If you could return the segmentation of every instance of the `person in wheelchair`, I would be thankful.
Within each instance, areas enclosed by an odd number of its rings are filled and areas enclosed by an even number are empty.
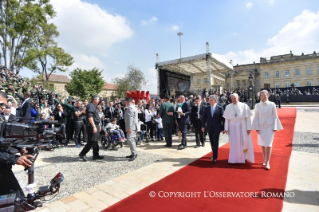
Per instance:
[[[117,120],[117,118],[112,118],[110,123],[108,123],[105,128],[110,130],[110,133],[115,133],[117,135],[120,142],[125,142],[126,140],[124,133],[119,127],[120,126],[116,124]]]

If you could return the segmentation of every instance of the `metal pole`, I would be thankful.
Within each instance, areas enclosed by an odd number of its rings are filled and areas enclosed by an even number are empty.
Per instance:
[[[177,35],[179,36],[180,40],[180,60],[182,58],[181,47],[181,37],[183,34],[183,32],[178,32]]]

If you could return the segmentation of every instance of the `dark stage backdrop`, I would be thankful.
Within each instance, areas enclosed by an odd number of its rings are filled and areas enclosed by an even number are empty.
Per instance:
[[[190,76],[184,75],[179,73],[173,72],[163,69],[159,69],[160,73],[160,94],[161,98],[164,94],[168,93],[167,94],[171,95],[170,92],[171,89],[175,89],[175,92],[182,92],[180,93],[189,92],[190,90]]]

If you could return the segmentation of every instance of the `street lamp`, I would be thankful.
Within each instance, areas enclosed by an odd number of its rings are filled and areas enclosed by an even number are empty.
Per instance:
[[[181,37],[183,34],[183,32],[178,32],[177,35],[179,36],[180,40],[180,60],[182,58],[181,49]]]
[[[250,102],[250,109],[254,109],[254,97],[253,95],[254,91],[253,93],[254,89],[253,84],[252,85],[253,77],[251,73],[248,78],[250,82],[250,86],[248,88],[248,98]]]

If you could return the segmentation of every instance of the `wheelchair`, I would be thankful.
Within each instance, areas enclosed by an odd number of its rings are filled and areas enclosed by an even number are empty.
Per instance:
[[[141,124],[140,131],[137,132],[136,142],[137,141],[138,141],[141,136],[142,133],[140,132],[142,131],[146,132],[144,134],[144,138],[146,141],[146,143],[149,143],[150,139],[151,141],[150,135],[147,130],[147,125],[145,124]]]
[[[112,150],[117,150],[116,146],[117,147],[118,145],[121,149],[123,146],[123,142],[121,142],[116,134],[117,133],[111,133],[110,130],[103,126],[100,133],[101,137],[100,139],[102,147],[107,150],[114,149]]]

